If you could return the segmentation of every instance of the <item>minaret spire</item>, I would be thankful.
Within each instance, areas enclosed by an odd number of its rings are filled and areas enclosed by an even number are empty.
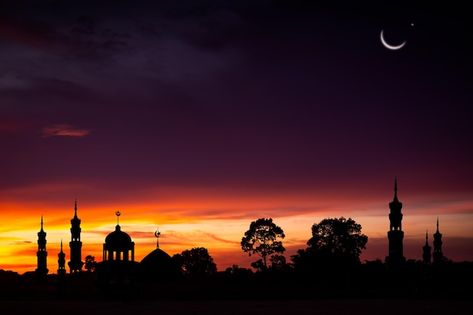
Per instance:
[[[41,231],[43,231],[43,215],[41,215],[40,228]]]
[[[437,217],[437,222],[436,224],[437,230],[436,230],[438,234],[439,230],[439,217]]]
[[[77,198],[75,199],[74,210],[74,217],[77,217],[77,207],[78,209],[77,204]]]
[[[394,200],[398,201],[396,200],[398,200],[397,194],[398,190],[397,180],[397,176],[395,176],[394,185]]]

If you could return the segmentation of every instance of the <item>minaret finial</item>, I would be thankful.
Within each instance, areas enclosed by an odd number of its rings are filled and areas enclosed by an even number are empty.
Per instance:
[[[78,209],[77,204],[77,198],[75,198],[75,202],[74,207],[75,215],[77,218],[77,207]]]
[[[41,226],[41,230],[43,230],[43,215],[41,215],[41,224],[40,222]]]
[[[60,252],[63,252],[63,242],[61,238],[60,247]]]
[[[426,230],[425,238],[426,240],[426,246],[428,243],[428,230]]]
[[[436,222],[437,230],[437,234],[439,231],[439,217],[437,217],[437,224]]]

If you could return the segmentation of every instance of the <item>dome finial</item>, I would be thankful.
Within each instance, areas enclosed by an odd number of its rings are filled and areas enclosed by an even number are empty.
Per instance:
[[[156,246],[158,250],[160,246],[159,245],[159,240],[161,233],[159,230],[160,229],[157,229],[154,234],[156,238],[157,241]]]
[[[115,214],[117,218],[117,226],[119,226],[119,218],[121,214],[121,212],[120,211],[116,211]]]

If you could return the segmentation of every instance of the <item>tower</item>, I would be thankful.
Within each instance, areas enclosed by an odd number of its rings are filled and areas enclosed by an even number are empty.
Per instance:
[[[47,244],[46,237],[46,233],[43,228],[43,216],[41,216],[41,227],[39,232],[37,233],[38,237],[37,244],[38,242],[37,261],[37,266],[36,273],[39,275],[43,276],[47,275],[48,271],[47,266],[47,259],[46,242]]]
[[[395,178],[394,187],[394,195],[393,199],[389,204],[390,211],[389,216],[390,224],[390,228],[387,234],[389,242],[389,250],[388,255],[385,262],[394,264],[401,263],[405,261],[403,254],[403,241],[404,233],[402,230],[402,221],[403,215],[401,211],[402,207],[402,204],[399,200],[397,194],[398,189],[397,184],[397,178]]]
[[[433,236],[434,239],[433,244],[433,263],[437,263],[441,262],[445,259],[444,258],[442,250],[442,243],[443,245],[442,239],[442,235],[439,231],[439,220],[437,217],[437,227],[436,231]]]
[[[65,255],[63,251],[63,244],[61,239],[60,247],[60,251],[58,255],[58,268],[57,272],[59,276],[63,276],[66,274],[65,263]]]
[[[81,232],[81,226],[80,228],[81,221],[77,215],[77,200],[75,200],[74,211],[74,216],[71,220],[71,240],[69,244],[70,250],[70,260],[68,263],[70,269],[70,273],[82,272],[83,263],[81,259],[81,252],[82,244],[80,236]]]
[[[425,244],[422,249],[423,249],[423,253],[422,258],[423,256],[423,262],[426,264],[430,264],[431,262],[431,248],[428,243],[428,233],[426,230],[425,240]]]

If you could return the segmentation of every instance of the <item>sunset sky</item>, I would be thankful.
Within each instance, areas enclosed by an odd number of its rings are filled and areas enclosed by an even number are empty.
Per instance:
[[[293,254],[309,240],[311,225],[327,217],[353,217],[370,239],[361,259],[383,259],[387,255],[388,203],[392,200],[394,176],[399,178],[399,198],[404,204],[405,257],[420,260],[425,231],[433,232],[439,216],[445,255],[452,260],[473,260],[473,103],[470,16],[460,4],[447,7],[428,2],[399,1],[390,6],[369,1],[309,1],[289,0],[217,1],[114,1],[107,4],[94,1],[18,1],[0,3],[0,268],[23,272],[35,269],[39,217],[44,214],[50,272],[56,272],[60,239],[64,239],[67,261],[70,222],[76,197],[82,222],[83,257],[92,253],[100,262],[104,238],[116,225],[115,211],[120,209],[122,229],[133,236],[138,261],[155,248],[154,232],[158,226],[162,233],[161,248],[171,255],[196,246],[207,247],[221,271],[235,263],[248,268],[251,259],[241,251],[239,243],[252,220],[269,216],[285,230],[287,254]],[[404,48],[394,51],[384,48],[379,39],[381,29],[392,44],[407,41]]]

